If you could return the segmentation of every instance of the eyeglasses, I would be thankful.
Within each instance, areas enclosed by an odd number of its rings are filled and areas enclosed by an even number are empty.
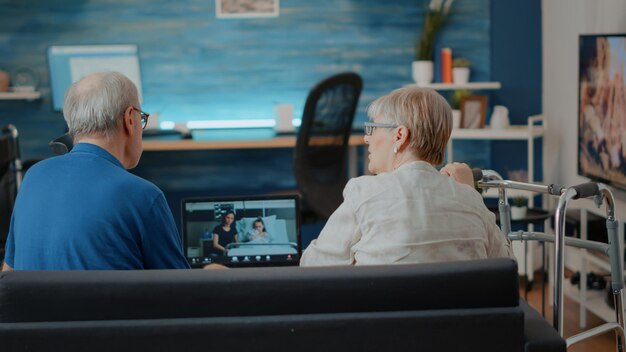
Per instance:
[[[385,128],[396,128],[400,125],[385,123],[365,122],[364,125],[364,129],[365,135],[370,136],[372,135],[376,127]]]
[[[143,111],[135,107],[131,107],[140,114],[141,119],[141,123],[142,129],[145,129],[147,125],[148,119],[150,115],[150,114]]]

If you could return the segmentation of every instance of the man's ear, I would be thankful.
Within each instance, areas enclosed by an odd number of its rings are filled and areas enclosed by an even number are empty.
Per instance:
[[[129,106],[124,112],[123,119],[123,123],[122,128],[123,126],[124,133],[132,136],[135,132],[134,124],[137,123],[135,119],[133,119],[133,107]]]

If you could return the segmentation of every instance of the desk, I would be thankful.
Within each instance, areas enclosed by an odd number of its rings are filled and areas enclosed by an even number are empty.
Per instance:
[[[143,140],[143,151],[175,151],[198,150],[226,150],[249,149],[282,148],[294,148],[296,144],[296,135],[281,136],[279,135],[270,138],[254,139],[209,140],[189,140],[185,139],[181,140]],[[350,177],[358,176],[358,160],[357,147],[365,145],[364,141],[363,134],[352,134],[349,139],[349,166],[348,173]],[[366,170],[367,158],[364,158]]]
[[[230,140],[161,140],[143,140],[143,146],[144,151],[171,151],[194,150],[220,150],[243,149],[274,148],[294,148],[296,144],[296,136],[277,136],[272,138],[249,140],[244,139]],[[349,143],[350,147],[355,147],[365,145],[363,134],[355,135],[350,136]]]

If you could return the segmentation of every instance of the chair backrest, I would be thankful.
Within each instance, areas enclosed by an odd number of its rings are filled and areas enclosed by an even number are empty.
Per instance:
[[[184,318],[314,314],[439,310],[517,307],[519,299],[517,265],[512,259],[498,258],[472,261],[412,264],[388,266],[349,266],[302,268],[294,267],[252,268],[223,270],[39,271],[20,271],[0,272],[0,325],[9,322],[32,322]]]
[[[15,126],[9,124],[2,129],[0,135],[0,260],[4,259],[4,247],[8,233],[12,211],[20,184],[22,179],[22,166],[20,156],[18,136],[18,132]]]
[[[73,141],[69,133],[66,133],[49,142],[49,145],[55,155],[62,155],[68,153],[73,147]]]
[[[362,80],[358,74],[348,72],[338,74],[323,80],[313,87],[308,96],[304,108],[301,125],[299,129],[294,157],[294,171],[299,190],[305,203],[316,213],[326,218],[342,203],[342,192],[347,180],[347,166],[348,144],[357,105],[362,88]]]

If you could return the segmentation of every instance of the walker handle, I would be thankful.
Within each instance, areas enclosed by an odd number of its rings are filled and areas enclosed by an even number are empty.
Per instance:
[[[597,183],[593,182],[586,182],[588,183],[584,183],[570,187],[575,190],[577,194],[572,198],[574,199],[587,198],[595,196],[599,191],[599,187]]]

